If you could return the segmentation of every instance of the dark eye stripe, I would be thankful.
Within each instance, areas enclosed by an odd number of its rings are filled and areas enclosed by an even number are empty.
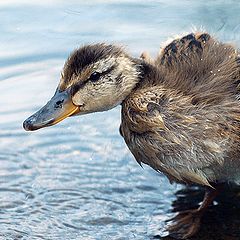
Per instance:
[[[108,69],[105,71],[100,74],[102,75],[106,75],[112,71],[115,67],[115,65],[112,66]]]
[[[92,76],[94,78],[93,74],[100,74],[98,76],[99,78],[108,74],[117,66],[114,65],[112,66],[108,69],[106,71],[99,73],[101,72],[96,72],[92,73],[89,79],[90,80],[92,80]]]
[[[115,65],[111,66],[110,68],[105,71],[101,72],[102,73],[95,71],[97,72],[93,72],[90,76],[88,80],[92,81],[93,82],[97,82],[101,77],[106,75],[110,73],[115,67]]]
[[[83,88],[85,84],[89,81],[91,81],[90,76],[88,79],[84,81],[84,80],[78,83],[77,83],[71,87],[71,92],[72,96],[81,88]],[[110,73],[116,66],[114,65],[112,66],[108,69],[105,71],[101,73],[99,73],[101,78],[103,76],[104,76]]]

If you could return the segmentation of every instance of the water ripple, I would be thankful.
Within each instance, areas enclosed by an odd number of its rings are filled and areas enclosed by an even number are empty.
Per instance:
[[[166,179],[149,168],[141,169],[130,153],[118,132],[120,121],[120,107],[104,113],[100,113],[74,118],[70,118],[54,127],[31,133],[22,131],[22,121],[49,100],[54,92],[59,80],[61,69],[69,52],[84,43],[103,41],[125,44],[136,57],[144,50],[148,50],[156,56],[161,42],[174,34],[190,30],[192,25],[199,27],[203,26],[223,40],[239,42],[240,5],[235,1],[180,1],[139,1],[127,0],[123,2],[95,0],[90,2],[78,1],[22,1],[20,5],[16,0],[0,2],[1,25],[0,64],[0,179],[0,239],[29,239],[34,240],[85,239],[89,240],[108,239],[152,239],[155,235],[159,240],[163,234],[164,221],[171,217],[173,208],[172,204],[175,199],[182,200],[188,193],[179,191],[175,196],[175,190],[180,190],[182,186],[170,185]]]

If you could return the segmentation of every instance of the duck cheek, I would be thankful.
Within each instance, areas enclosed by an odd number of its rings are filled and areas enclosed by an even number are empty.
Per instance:
[[[86,98],[85,94],[82,94],[78,92],[72,97],[72,100],[73,104],[74,104],[80,107],[85,105],[86,99]]]
[[[87,113],[96,112],[97,110],[97,105],[96,107],[97,102],[94,97],[89,94],[87,94],[83,92],[82,93],[78,92],[72,97],[72,102],[79,107],[80,111],[78,114],[79,115],[85,114]]]

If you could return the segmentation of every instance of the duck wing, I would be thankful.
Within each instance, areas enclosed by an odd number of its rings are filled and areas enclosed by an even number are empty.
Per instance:
[[[218,181],[228,181],[240,168],[240,137],[240,127],[239,88],[240,80],[239,53],[233,46],[217,42],[207,34],[190,34],[169,44],[162,52],[155,63],[158,73],[152,71],[149,77],[141,87],[135,91],[123,105],[122,120],[122,133],[128,146],[139,163],[143,162],[157,170],[163,172],[171,179],[182,182],[189,182],[207,185],[211,182]]]
[[[240,80],[240,55],[238,50],[231,45],[222,43],[214,39],[207,33],[192,33],[180,38],[174,40],[162,50],[155,63],[158,69],[164,76],[164,84],[166,88],[178,90],[187,95],[195,96],[196,102],[213,101],[225,99],[226,95],[239,98]]]
[[[187,35],[186,35],[181,38],[177,39],[174,39],[173,41],[163,48],[158,57],[156,61],[157,64],[167,66],[165,67],[170,67],[179,62],[189,57],[191,58],[195,54],[201,56],[203,49],[207,47],[207,45],[212,44],[214,40],[213,39],[208,33],[192,33]]]

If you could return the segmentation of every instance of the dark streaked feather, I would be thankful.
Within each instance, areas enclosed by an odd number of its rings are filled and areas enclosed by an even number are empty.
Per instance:
[[[218,42],[206,33],[195,33],[175,40],[164,48],[154,64],[143,62],[148,71],[135,90],[123,104],[122,117],[122,133],[128,145],[138,162],[143,162],[164,173],[172,180],[189,183],[196,183],[209,186],[209,182],[226,181],[233,181],[239,176],[240,162],[240,111],[239,94],[240,70],[238,52],[232,46]]]
[[[72,76],[75,75],[79,74],[83,69],[100,60],[103,59],[113,56],[118,56],[121,54],[125,54],[122,48],[118,47],[114,45],[108,45],[103,43],[99,43],[97,44],[87,45],[75,50],[69,57],[65,64],[63,72],[64,80],[65,85],[68,85],[68,82],[71,81]]]

